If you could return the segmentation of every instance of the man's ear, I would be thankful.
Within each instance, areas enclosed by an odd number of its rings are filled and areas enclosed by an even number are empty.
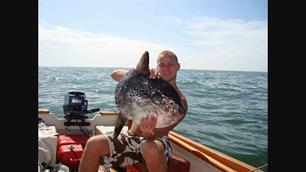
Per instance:
[[[180,67],[180,63],[178,63],[178,70],[176,71],[179,71],[181,66]]]

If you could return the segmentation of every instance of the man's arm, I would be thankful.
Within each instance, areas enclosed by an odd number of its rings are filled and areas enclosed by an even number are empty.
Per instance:
[[[116,69],[118,70],[114,70],[111,75],[112,79],[116,81],[118,81],[124,77],[128,72],[127,70],[121,69]]]
[[[168,134],[174,128],[184,119],[187,113],[188,106],[187,103],[186,99],[182,99],[182,103],[185,109],[183,116],[180,120],[173,124],[167,127],[161,128],[155,128],[157,122],[157,118],[153,116],[151,117],[145,117],[141,120],[140,125],[140,130],[142,134],[145,138],[153,139],[154,138],[161,137]]]
[[[140,131],[143,137],[147,138],[152,139],[164,136],[168,134],[171,131],[182,121],[186,114],[184,114],[184,115],[180,120],[173,124],[167,127],[161,128],[155,128],[157,122],[157,118],[156,117],[152,119],[153,118],[149,119],[148,117],[143,118],[140,123]]]
[[[184,119],[186,114],[184,114],[184,118],[183,116],[180,120],[173,124],[167,127],[163,128],[155,128],[154,130],[154,134],[156,137],[160,137],[166,135],[171,131]]]

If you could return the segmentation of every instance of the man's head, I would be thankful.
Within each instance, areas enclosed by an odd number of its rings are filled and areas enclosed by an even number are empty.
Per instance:
[[[172,52],[168,50],[165,50],[160,53],[157,60],[157,68],[162,78],[168,82],[173,81],[175,82],[177,73],[178,72],[180,68],[180,64],[178,62],[177,56]]]

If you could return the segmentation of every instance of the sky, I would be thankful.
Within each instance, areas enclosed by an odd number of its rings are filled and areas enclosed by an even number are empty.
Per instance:
[[[89,67],[103,67],[134,68],[144,51],[148,51],[150,55],[150,68],[156,68],[156,60],[159,53],[164,50],[171,50],[176,54],[182,69],[218,70],[241,71],[258,71],[267,72],[267,11],[267,0],[149,0],[99,0],[39,0],[39,66],[66,66]]]

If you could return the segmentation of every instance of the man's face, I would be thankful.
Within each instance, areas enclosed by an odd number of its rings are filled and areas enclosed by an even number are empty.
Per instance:
[[[175,58],[170,56],[160,55],[157,63],[157,67],[159,71],[161,78],[169,82],[170,81],[176,79],[177,72],[180,68],[180,64],[178,63],[177,62]]]

